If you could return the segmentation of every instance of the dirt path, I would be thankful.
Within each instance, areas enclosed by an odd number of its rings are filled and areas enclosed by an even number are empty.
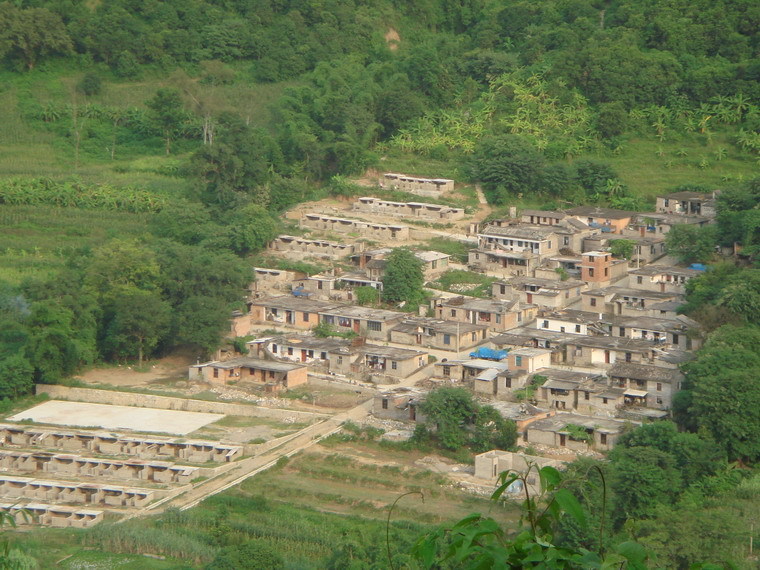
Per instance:
[[[161,380],[186,378],[189,365],[194,362],[193,358],[189,355],[178,354],[167,357],[149,364],[143,369],[137,370],[132,366],[114,366],[93,368],[74,377],[88,384],[108,384],[116,386],[129,387],[145,386]]]
[[[194,507],[206,498],[224,491],[241,483],[251,477],[274,466],[281,457],[289,457],[312,446],[341,429],[341,424],[348,420],[358,421],[367,416],[372,406],[372,398],[355,407],[322,422],[306,427],[291,439],[278,447],[266,451],[257,456],[244,459],[233,464],[228,472],[200,484],[180,494],[167,497],[132,515],[141,516],[158,514],[170,507],[176,507],[184,510]]]

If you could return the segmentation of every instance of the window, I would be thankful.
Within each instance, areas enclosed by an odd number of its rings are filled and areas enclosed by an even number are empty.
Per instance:
[[[576,333],[580,333],[581,331],[581,325],[577,324],[575,326],[575,331]]]
[[[604,276],[608,276],[609,271],[608,268],[605,267],[604,270]]]
[[[287,354],[289,355],[293,355],[293,349],[292,347],[288,347],[287,350]]]
[[[275,376],[275,375],[274,371],[269,371],[269,378],[274,378]]]
[[[303,315],[303,322],[309,322],[310,318],[310,313],[304,312]]]
[[[497,314],[495,316],[495,322],[496,324],[500,324],[501,322],[501,315]],[[519,319],[520,315],[518,312],[518,321]],[[490,320],[490,316],[489,319],[485,319],[488,320]]]
[[[627,362],[631,362],[632,360],[632,353],[628,352],[626,352],[625,355],[625,361]]]
[[[603,433],[600,433],[600,443],[604,445],[608,444],[607,443],[607,434]]]
[[[448,377],[450,377],[451,373],[451,367],[447,366],[444,366],[442,370],[442,372],[443,376]]]
[[[589,277],[594,277],[594,268],[589,268]]]
[[[337,359],[337,363],[338,365],[342,365],[343,363],[343,358],[342,356],[338,356]]]
[[[663,399],[661,397],[657,397],[656,399],[656,403],[658,404],[662,404],[663,403]]]
[[[561,328],[560,326],[560,332],[563,333],[564,333],[566,329],[563,325]]]
[[[625,328],[623,327],[619,327],[619,336],[623,337],[624,335],[625,337]]]
[[[450,345],[451,343],[451,335],[449,334],[444,334],[443,337],[443,344],[446,345]]]
[[[500,294],[506,294],[506,285],[502,285],[504,284],[500,285]]]
[[[590,393],[588,392],[584,392],[584,398],[585,400],[589,400],[590,398]]]
[[[314,351],[312,350],[308,350],[307,352],[307,356],[310,358],[314,358]]]
[[[672,337],[673,338],[672,343],[677,345],[679,342],[679,335],[677,334],[673,334]]]
[[[455,309],[451,309],[451,317],[456,317],[456,311]]]
[[[548,320],[544,320],[542,326],[542,328],[548,329],[549,327],[549,322]]]
[[[569,246],[569,237],[565,236],[563,239],[563,245],[565,246]]]
[[[507,388],[511,388],[512,386],[511,378],[507,377],[506,379],[505,377],[505,387]]]
[[[213,368],[213,376],[214,378],[218,378],[219,376],[219,369],[217,368]]]
[[[590,306],[595,307],[596,307],[596,298],[592,297],[590,300]]]
[[[637,284],[642,284],[643,282],[643,277],[641,276],[637,276]]]
[[[519,356],[519,355],[515,357],[515,365],[519,367],[520,366],[522,366],[522,356]]]
[[[662,391],[662,383],[657,383],[656,386],[656,390],[658,391]]]
[[[388,409],[388,400],[387,398],[383,398],[382,401],[382,409]]]
[[[320,355],[320,359],[323,360],[327,360],[327,353],[325,352],[321,352]]]
[[[276,344],[272,344],[272,346],[271,351],[276,354],[278,351],[278,345]]]
[[[377,321],[369,321],[368,320],[367,325],[368,330],[378,332],[382,330],[382,323]]]
[[[391,369],[396,370],[397,370],[398,366],[397,365],[397,361],[392,361],[391,364]]]
[[[318,290],[322,290],[323,288],[323,283],[320,279],[318,282],[317,280],[317,286]]]
[[[607,404],[608,402],[608,398],[602,398],[603,404]]]
[[[473,341],[477,341],[477,332],[472,332],[471,335],[471,340]]]

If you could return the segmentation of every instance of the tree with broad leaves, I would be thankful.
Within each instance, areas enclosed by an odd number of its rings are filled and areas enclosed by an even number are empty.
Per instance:
[[[0,57],[8,57],[19,59],[29,71],[34,69],[40,58],[48,55],[57,54],[66,55],[72,51],[72,41],[60,16],[44,8],[21,8],[6,2],[0,5]]]
[[[183,102],[180,93],[177,89],[169,88],[161,88],[156,91],[154,97],[145,102],[149,110],[148,116],[150,121],[161,134],[165,142],[165,152],[168,156],[171,151],[171,143],[176,137],[187,118],[187,114],[183,107]]]

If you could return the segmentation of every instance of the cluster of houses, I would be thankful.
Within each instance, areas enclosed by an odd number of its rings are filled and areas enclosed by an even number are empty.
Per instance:
[[[678,367],[700,346],[701,332],[697,322],[676,313],[684,298],[686,283],[705,270],[664,264],[666,234],[675,224],[709,224],[715,216],[715,195],[693,192],[679,192],[657,198],[656,212],[638,213],[588,206],[559,211],[511,210],[510,217],[467,226],[471,247],[466,268],[453,263],[448,255],[433,251],[416,251],[428,282],[454,266],[494,277],[489,299],[437,292],[419,314],[356,304],[358,287],[376,288],[382,301],[383,276],[393,245],[409,237],[404,218],[445,219],[467,224],[464,210],[443,204],[387,201],[370,197],[358,198],[349,211],[356,216],[393,215],[400,223],[390,225],[362,219],[305,214],[300,225],[313,231],[310,237],[279,236],[268,248],[271,254],[333,261],[331,270],[311,276],[257,266],[246,313],[237,316],[235,331],[267,331],[248,343],[247,355],[199,364],[191,368],[191,378],[276,392],[306,383],[310,374],[323,374],[376,383],[379,387],[374,407],[377,417],[418,422],[426,391],[412,384],[424,379],[427,385],[459,384],[498,404],[505,415],[517,421],[524,443],[571,448],[591,446],[599,450],[610,449],[627,424],[665,417],[684,379]],[[385,174],[380,185],[440,197],[452,187],[452,181]],[[614,240],[630,240],[630,257],[617,259],[610,251]],[[324,233],[352,236],[344,243],[324,241]],[[477,351],[483,347],[507,356],[498,359],[484,358]],[[314,327],[329,331],[329,336],[316,336]]]

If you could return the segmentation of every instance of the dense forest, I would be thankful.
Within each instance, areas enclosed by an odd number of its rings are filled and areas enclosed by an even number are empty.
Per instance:
[[[634,536],[670,567],[685,567],[711,556],[720,563],[737,563],[745,531],[736,527],[737,513],[746,507],[755,521],[759,485],[750,468],[760,459],[760,363],[757,358],[760,312],[760,180],[757,175],[760,160],[760,4],[746,0],[523,1],[201,0],[141,1],[24,0],[0,5],[0,225],[0,397],[12,399],[30,392],[35,382],[59,382],[92,362],[140,361],[183,346],[203,356],[217,348],[231,311],[239,308],[250,277],[250,258],[283,228],[282,211],[305,200],[363,192],[349,181],[369,169],[406,170],[481,185],[491,204],[550,207],[589,203],[647,212],[656,194],[677,189],[720,191],[717,223],[703,228],[677,227],[668,238],[668,248],[684,262],[709,262],[712,270],[689,283],[685,313],[700,321],[709,333],[704,347],[685,368],[688,380],[675,405],[673,421],[631,432],[606,463],[610,501],[601,501],[601,485],[588,464],[574,466],[569,480],[593,526],[605,508],[610,527],[598,543]],[[590,534],[561,519],[555,538],[568,548],[595,547]],[[719,261],[715,246],[736,247],[740,255]]]

